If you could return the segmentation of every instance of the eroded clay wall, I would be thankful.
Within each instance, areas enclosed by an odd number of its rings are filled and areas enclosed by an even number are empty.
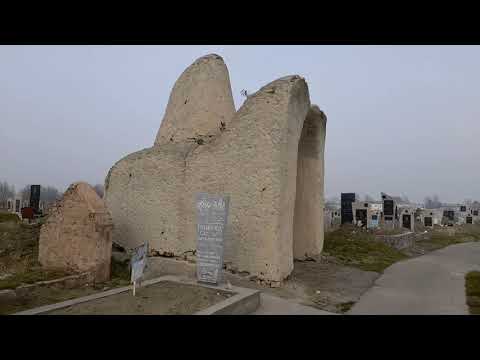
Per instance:
[[[247,271],[262,278],[279,281],[288,275],[293,268],[293,207],[295,199],[296,159],[300,132],[309,106],[308,89],[304,80],[298,77],[287,77],[272,82],[250,97],[239,110],[228,128],[217,138],[210,143],[196,148],[188,158],[187,167],[187,184],[185,212],[186,229],[188,242],[195,242],[195,231],[196,217],[194,204],[195,194],[201,191],[231,195],[231,206],[225,257],[225,261],[232,264],[238,271]]]
[[[324,232],[324,151],[326,124],[326,117],[317,106],[313,106],[310,110],[305,121],[298,147],[298,154],[296,188],[296,197],[294,219],[294,258],[299,259],[303,259],[306,257],[320,254],[323,248]]]
[[[234,110],[227,68],[219,56],[210,55],[200,59],[185,71],[176,83],[170,97],[165,116],[153,147],[127,156],[112,167],[105,184],[105,198],[115,223],[114,240],[127,248],[149,241],[151,250],[179,255],[196,249],[196,223],[195,200],[197,192],[205,192],[231,195],[231,206],[227,230],[225,262],[239,271],[245,271],[271,281],[280,281],[290,274],[293,268],[294,223],[300,136],[311,105],[306,81],[298,76],[288,76],[270,83],[248,98],[238,112]],[[318,192],[310,203],[300,210],[313,209],[316,215],[310,215],[305,220],[309,225],[316,216],[315,234],[296,246],[300,249],[315,252],[321,251],[323,237],[323,173],[323,142],[316,150],[319,156],[311,163],[305,142],[300,148],[302,188],[315,186]],[[315,139],[324,140],[324,132],[319,131]],[[318,122],[315,110],[309,122]],[[318,235],[317,226],[322,230]]]
[[[181,203],[179,200],[184,192],[185,157],[192,147],[192,144],[166,144],[161,146],[149,148],[130,155],[118,162],[111,170],[106,180],[105,188],[106,192],[105,200],[112,215],[113,220],[116,225],[113,232],[113,240],[122,246],[129,248],[136,247],[148,241],[150,249],[165,253],[177,253],[192,246],[181,241],[182,237],[180,230]]]
[[[47,222],[41,227],[39,242],[39,261],[44,267],[49,268],[69,270],[80,272],[94,272],[96,281],[105,281],[109,279],[110,275],[111,247],[111,236],[112,220],[103,202],[90,185],[83,183],[72,184],[49,216]]]

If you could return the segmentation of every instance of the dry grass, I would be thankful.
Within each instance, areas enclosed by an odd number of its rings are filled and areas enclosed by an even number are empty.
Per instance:
[[[36,224],[29,225],[9,219],[0,223],[0,289],[13,289],[23,284],[29,284],[41,281],[57,279],[72,274],[62,271],[44,270],[38,262],[38,243],[40,228],[45,219]],[[106,287],[111,288],[129,285],[130,279],[130,273],[128,262],[119,262],[112,259],[112,276],[110,281],[102,284],[95,284],[73,289],[68,289],[53,287],[39,287],[24,297],[0,304],[0,314],[7,314],[35,307],[54,303],[92,294]]]
[[[62,271],[48,270],[44,270],[38,262],[38,240],[41,223],[30,225],[14,221],[9,221],[5,222],[0,222],[0,275],[2,275],[0,282],[0,290],[11,288],[15,288],[23,284],[29,284],[41,281],[50,280],[69,275],[69,273]]]
[[[372,233],[349,226],[345,226],[337,230],[326,234],[325,233],[324,254],[333,256],[343,264],[356,267],[366,271],[373,271],[381,273],[386,268],[396,262],[408,258],[405,254],[379,241],[375,241],[375,237]]]
[[[470,314],[480,315],[480,271],[474,271],[467,273],[465,286],[466,290],[467,304],[469,307]]]
[[[446,232],[445,228],[437,228],[432,231],[428,239],[421,241],[417,243],[417,247],[423,250],[427,251],[431,251],[446,247],[447,246],[462,243],[476,241],[480,241],[480,225],[465,225],[454,227],[455,233],[451,235]]]

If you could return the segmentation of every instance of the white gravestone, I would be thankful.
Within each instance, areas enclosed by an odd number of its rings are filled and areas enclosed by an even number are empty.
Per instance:
[[[221,276],[223,264],[225,229],[228,222],[229,196],[212,195],[204,193],[199,193],[197,197],[196,205],[197,209],[197,262],[197,278],[199,282],[218,284],[221,280]]]

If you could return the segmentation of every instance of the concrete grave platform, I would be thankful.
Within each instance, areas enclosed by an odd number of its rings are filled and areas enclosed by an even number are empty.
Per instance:
[[[232,286],[228,289],[223,285],[213,286],[215,285],[200,284],[194,280],[175,276],[168,275],[144,281],[139,288],[137,285],[137,291],[141,292],[141,289],[157,284],[166,283],[175,283],[181,285],[188,285],[204,289],[217,290],[223,294],[232,294],[218,303],[196,312],[192,315],[244,315],[252,313],[257,310],[260,304],[260,292],[256,290]],[[108,297],[132,291],[132,286],[126,286],[67,301],[35,308],[13,314],[14,315],[53,315],[57,311],[62,313],[62,310],[82,304],[88,304],[100,299],[108,299]]]

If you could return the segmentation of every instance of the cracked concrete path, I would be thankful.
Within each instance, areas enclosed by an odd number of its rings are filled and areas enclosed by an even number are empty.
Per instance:
[[[369,289],[351,309],[347,314],[400,315],[449,315],[468,314],[468,308],[466,304],[465,287],[465,274],[472,270],[480,270],[480,242],[452,245],[425,255],[396,263],[385,270],[382,276],[377,279],[373,287]]]

